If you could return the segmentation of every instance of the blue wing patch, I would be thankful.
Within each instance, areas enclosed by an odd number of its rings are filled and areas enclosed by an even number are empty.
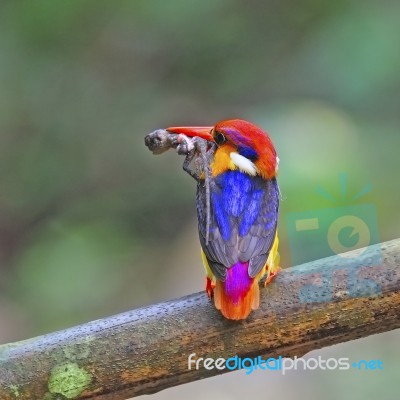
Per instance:
[[[226,270],[236,263],[249,261],[249,275],[255,277],[265,264],[275,236],[278,215],[279,201],[279,190],[276,179],[266,180],[258,176],[253,177],[240,171],[228,171],[212,179],[210,184],[211,192],[211,225],[210,240],[208,244],[205,243],[206,218],[205,211],[205,191],[203,182],[199,182],[197,193],[197,205],[200,241],[204,252],[209,262],[210,268],[217,277],[223,281],[226,275]]]

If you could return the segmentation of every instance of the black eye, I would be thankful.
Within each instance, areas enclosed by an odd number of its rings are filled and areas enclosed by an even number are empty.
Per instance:
[[[216,132],[214,136],[214,139],[217,145],[221,145],[226,142],[227,139],[226,139],[225,135],[220,132]]]

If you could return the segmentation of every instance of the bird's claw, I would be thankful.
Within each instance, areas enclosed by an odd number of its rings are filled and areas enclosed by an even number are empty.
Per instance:
[[[281,270],[281,268],[280,266],[276,266],[273,270],[271,270],[266,279],[264,283],[264,287],[266,287],[272,280]]]
[[[206,287],[205,289],[208,296],[211,300],[213,297],[213,292],[215,287],[215,283],[208,277],[206,277]]]

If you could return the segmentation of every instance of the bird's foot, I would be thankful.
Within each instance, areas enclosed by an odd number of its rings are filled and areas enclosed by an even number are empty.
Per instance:
[[[215,283],[208,277],[206,277],[206,287],[205,289],[207,294],[210,299],[212,299],[213,296],[213,292],[215,287]]]
[[[280,266],[276,266],[273,270],[271,270],[269,274],[264,283],[264,287],[266,287],[279,272],[280,270],[281,272],[281,268]]]

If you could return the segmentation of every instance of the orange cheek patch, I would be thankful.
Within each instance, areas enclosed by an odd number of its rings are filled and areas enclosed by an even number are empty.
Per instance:
[[[224,144],[216,150],[216,152],[214,156],[214,160],[211,165],[212,173],[213,176],[216,176],[230,169],[236,169],[232,162],[230,156],[231,152],[235,151],[235,147],[229,144]]]

